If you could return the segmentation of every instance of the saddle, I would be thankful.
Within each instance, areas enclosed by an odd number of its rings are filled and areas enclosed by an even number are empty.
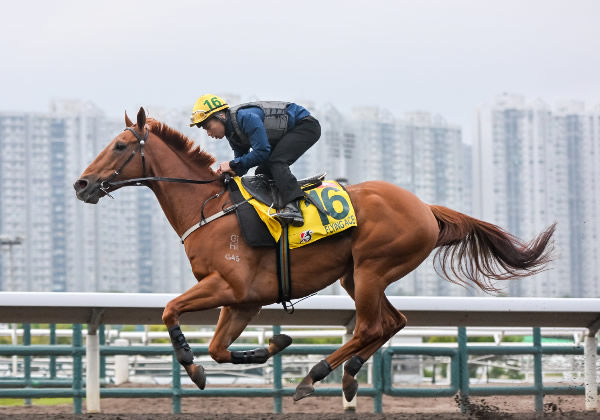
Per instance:
[[[291,298],[290,248],[300,247],[358,225],[348,194],[342,186],[334,181],[325,181],[325,173],[298,181],[298,185],[305,193],[301,207],[306,223],[300,227],[289,226],[281,223],[272,216],[280,199],[277,189],[273,181],[264,175],[237,177],[227,183],[235,209],[242,235],[247,244],[253,247],[271,247],[276,250],[279,293],[277,302],[282,304],[287,313],[293,312],[293,304],[290,311],[287,306]]]
[[[262,174],[257,175],[241,177],[241,181],[244,188],[253,196],[258,200],[270,206],[280,208],[287,203],[280,203],[280,200],[278,192],[273,180]],[[321,185],[327,173],[321,173],[321,174],[298,181],[298,186],[304,191],[308,191]]]
[[[268,229],[258,216],[252,205],[246,202],[236,183],[234,182],[228,182],[228,186],[230,191],[233,203],[237,205],[236,214],[242,233],[242,235],[248,244],[253,247],[273,247],[277,244],[270,233]],[[258,175],[241,177],[241,182],[244,188],[257,200],[262,202],[268,206],[274,205],[278,198],[276,188],[273,181],[263,174]],[[300,188],[306,191],[318,187],[323,181],[325,177],[326,173],[322,173],[313,177],[303,179],[298,181]]]

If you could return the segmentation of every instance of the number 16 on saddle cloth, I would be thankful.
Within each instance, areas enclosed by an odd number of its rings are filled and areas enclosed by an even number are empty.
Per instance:
[[[300,206],[305,222],[303,226],[299,227],[288,226],[289,249],[297,248],[317,241],[325,237],[330,236],[356,226],[357,222],[354,209],[348,194],[337,181],[326,180],[319,186],[306,192],[312,200],[318,202],[327,210],[328,215],[322,213],[312,204],[307,200],[300,200]],[[254,199],[249,201],[256,211],[260,219],[264,222],[275,241],[279,241],[282,231],[280,223],[273,217],[275,210],[271,207]],[[251,196],[242,185],[240,177],[235,177],[234,179],[240,190],[244,199],[249,199]]]

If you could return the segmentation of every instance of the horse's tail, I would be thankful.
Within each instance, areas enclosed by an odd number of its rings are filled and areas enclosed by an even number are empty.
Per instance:
[[[528,276],[543,271],[546,264],[551,261],[552,246],[550,240],[555,230],[556,222],[550,226],[529,243],[524,243],[516,237],[497,226],[474,218],[442,206],[432,205],[430,207],[439,224],[439,234],[436,247],[439,247],[434,257],[434,265],[438,274],[455,283],[467,285],[470,281],[486,292],[499,292],[491,280],[503,280]]]

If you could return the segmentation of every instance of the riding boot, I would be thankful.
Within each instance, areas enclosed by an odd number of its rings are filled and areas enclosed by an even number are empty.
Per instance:
[[[279,221],[283,223],[290,224],[295,227],[301,227],[304,223],[304,219],[302,214],[300,210],[299,200],[294,200],[286,204],[284,208],[278,212],[275,216]]]

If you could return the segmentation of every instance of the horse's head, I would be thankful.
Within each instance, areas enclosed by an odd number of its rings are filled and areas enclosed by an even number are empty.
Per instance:
[[[140,108],[137,117],[137,124],[132,123],[125,113],[126,129],[114,138],[86,169],[80,177],[74,184],[77,198],[87,203],[96,204],[101,197],[118,188],[109,183],[114,180],[126,180],[145,176],[145,164],[143,156],[143,148],[150,131],[146,123],[146,115],[144,109]]]

